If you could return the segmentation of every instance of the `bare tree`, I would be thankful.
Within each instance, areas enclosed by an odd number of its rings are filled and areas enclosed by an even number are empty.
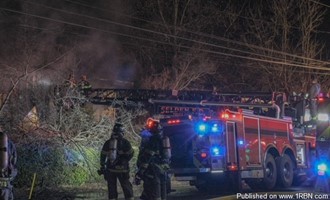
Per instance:
[[[142,87],[152,88],[180,90],[187,89],[191,89],[196,82],[202,82],[206,76],[214,74],[219,66],[216,58],[210,56],[203,50],[211,48],[203,45],[209,38],[195,33],[204,30],[212,32],[219,26],[213,22],[219,18],[220,13],[215,12],[220,7],[222,0],[216,3],[212,2],[198,1],[193,2],[189,0],[183,1],[179,1],[175,0],[171,1],[158,0],[156,1],[146,1],[137,6],[140,13],[152,16],[153,22],[144,24],[145,28],[151,29],[157,32],[150,36],[161,43],[156,43],[143,47],[140,55],[140,60],[145,67],[141,71],[148,70],[147,74],[142,74]]]
[[[62,26],[56,23],[49,23],[45,25],[44,21],[25,15],[21,16],[16,16],[16,23],[8,28],[8,32],[3,34],[8,34],[7,40],[4,40],[1,46],[3,50],[0,54],[0,68],[3,74],[0,78],[1,86],[0,91],[2,99],[0,102],[0,117],[12,122],[19,122],[30,110],[34,106],[39,106],[44,96],[38,93],[46,90],[50,90],[52,85],[56,84],[64,80],[64,76],[67,76],[68,72],[80,62],[76,55],[76,45],[68,46],[64,45],[57,40],[61,33],[60,31],[49,35],[50,30],[61,30]],[[22,3],[21,7],[22,11],[28,13],[32,11],[41,12],[41,11]]]
[[[201,53],[197,50],[192,54],[185,54],[180,56],[176,58],[175,62],[175,66],[173,66],[172,70],[165,68],[161,73],[150,76],[145,79],[143,87],[147,88],[160,89],[169,89],[178,90],[195,89],[191,87],[194,83],[199,81],[207,75],[211,75],[215,74],[217,67],[212,59],[207,57],[207,55]]]
[[[312,74],[321,72],[311,68],[317,66],[324,66],[324,62],[319,60],[323,47],[316,39],[315,34],[316,29],[323,20],[325,10],[318,4],[314,2],[305,0],[297,2],[293,1],[280,0],[278,1],[273,1],[269,4],[263,1],[250,3],[251,8],[245,12],[246,18],[242,20],[245,21],[246,34],[242,35],[242,39],[248,44],[251,44],[248,49],[252,52],[257,53],[257,58],[268,62],[250,62],[247,66],[260,68],[258,74],[251,73],[251,77],[258,77],[259,90],[265,90],[270,89],[274,91],[279,90],[288,92],[297,91],[306,91],[309,86]],[[270,63],[275,62],[275,64]]]

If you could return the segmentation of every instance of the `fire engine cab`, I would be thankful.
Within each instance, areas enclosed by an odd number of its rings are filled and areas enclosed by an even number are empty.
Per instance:
[[[315,185],[315,192],[321,192],[330,193],[330,161],[329,163],[330,157],[330,98],[320,97],[318,100],[318,107],[317,126],[316,149],[316,153],[317,157],[316,162],[316,171],[317,177]]]
[[[198,189],[203,191],[213,187],[221,188],[226,190],[234,188],[238,190],[243,180],[253,189],[271,189],[277,186],[288,188],[293,184],[299,184],[303,178],[308,174],[313,167],[313,160],[315,156],[316,127],[306,122],[306,99],[296,97],[287,99],[284,93],[260,94],[240,94],[219,94],[213,98],[199,101],[182,99],[178,100],[151,99],[148,101],[154,105],[155,118],[160,119],[163,129],[163,134],[169,137],[172,151],[171,165],[171,172],[177,181],[188,181]]]

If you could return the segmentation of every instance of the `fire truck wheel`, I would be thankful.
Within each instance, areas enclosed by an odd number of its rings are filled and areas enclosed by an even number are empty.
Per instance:
[[[274,187],[276,183],[277,177],[277,173],[276,164],[274,158],[271,154],[267,153],[267,156],[266,156],[264,168],[265,172],[263,182],[263,186],[264,184],[265,189],[270,189],[274,188]]]
[[[278,173],[278,178],[277,180],[279,185],[285,188],[287,188],[291,186],[293,181],[293,163],[289,156],[285,154],[283,156],[276,158],[276,162]]]

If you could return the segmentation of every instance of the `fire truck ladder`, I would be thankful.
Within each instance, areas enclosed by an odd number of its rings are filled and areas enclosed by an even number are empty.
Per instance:
[[[146,102],[153,103],[165,101],[161,103],[169,103],[171,104],[175,102],[178,104],[200,104],[203,106],[207,105],[211,106],[211,102],[213,102],[212,106],[217,106],[223,103],[227,104],[232,103],[234,105],[246,103],[248,105],[265,104],[270,104],[274,99],[274,93],[226,93],[216,94],[211,91],[180,91],[174,96],[171,90],[156,90],[134,89],[92,89],[88,96],[89,101],[94,104],[100,104],[111,105],[115,100],[126,101],[141,102],[148,103]]]
[[[284,115],[284,104],[286,101],[285,93],[263,93],[259,92],[249,93],[214,93],[211,91],[180,91],[174,95],[171,90],[157,90],[135,89],[92,89],[87,97],[89,102],[93,104],[110,105],[108,106],[124,105],[128,107],[139,103],[154,114],[160,114],[160,111],[172,107],[176,107],[170,112],[180,112],[187,109],[197,110],[193,108],[204,108],[215,111],[220,107],[235,108],[241,108],[261,110],[261,108],[271,108],[274,112],[269,116],[277,118],[282,118]]]
[[[111,105],[115,101],[128,101],[137,102],[148,103],[149,99],[161,99],[166,100],[164,99],[190,100],[197,101],[206,100],[212,98],[212,91],[180,91],[177,96],[173,96],[171,90],[156,90],[134,89],[92,89],[88,96],[89,101],[94,104],[98,104]]]
[[[184,100],[176,100],[154,99],[149,99],[149,102],[156,105],[178,105],[187,106],[208,107],[222,107],[245,108],[272,108],[276,110],[274,117],[278,118],[283,117],[284,112],[284,107],[285,97],[284,93],[225,93],[223,94],[218,94],[214,96],[209,100],[194,101]]]

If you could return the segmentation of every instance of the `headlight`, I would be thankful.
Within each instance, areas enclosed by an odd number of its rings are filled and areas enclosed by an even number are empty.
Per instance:
[[[329,121],[329,115],[328,114],[320,113],[319,113],[317,117],[319,121]]]

